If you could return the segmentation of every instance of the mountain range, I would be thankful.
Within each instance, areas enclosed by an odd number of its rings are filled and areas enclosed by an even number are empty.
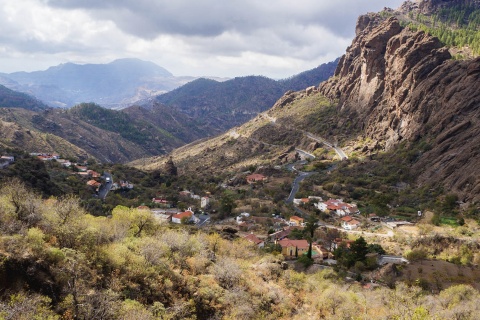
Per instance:
[[[1,106],[9,109],[0,109],[5,125],[14,124],[17,134],[3,134],[3,143],[7,145],[23,145],[28,152],[61,152],[65,155],[80,158],[93,157],[103,162],[127,162],[139,158],[164,154],[189,142],[218,134],[234,126],[247,121],[271,106],[285,91],[315,85],[327,79],[334,71],[337,62],[331,62],[287,79],[278,81],[259,76],[242,77],[221,82],[209,79],[198,79],[171,92],[166,97],[160,96],[120,110],[107,109],[93,103],[81,103],[70,109],[50,108],[37,99],[4,87],[0,90]],[[114,82],[98,85],[108,87],[104,91],[112,93],[124,90],[122,83],[126,85],[128,76],[124,75]],[[68,82],[71,90],[76,92],[81,85],[84,91],[93,90],[97,81],[84,85],[82,81],[69,82],[65,80],[65,87]],[[25,131],[36,132],[56,138],[48,141],[35,139],[35,144],[24,141],[29,136]],[[141,63],[146,67],[136,73],[167,74],[164,70],[153,65]],[[106,66],[95,66],[89,76],[83,75],[84,80],[112,68],[111,64]],[[58,68],[76,70],[74,65]],[[65,147],[73,143],[77,147],[70,150]],[[69,73],[66,79],[74,79],[73,73]],[[37,74],[38,79],[42,79],[42,74]],[[148,72],[148,65],[154,69]],[[113,65],[122,64],[118,62]]]
[[[194,77],[175,77],[165,69],[151,62],[134,59],[119,59],[107,64],[86,64],[82,65],[71,63],[67,63],[52,67],[44,71],[26,72],[16,72],[8,74],[0,74],[0,84],[14,90],[30,94],[43,101],[48,105],[54,107],[70,107],[83,102],[94,102],[108,108],[122,108],[142,99],[166,92],[195,79]]]
[[[463,5],[465,24],[469,15],[479,11],[467,2],[448,4],[444,1],[423,1],[420,5],[407,2],[400,11],[386,10],[380,13],[361,16],[357,22],[355,38],[339,61],[334,75],[314,90],[288,92],[269,110],[243,125],[210,140],[197,142],[176,150],[170,155],[183,172],[210,170],[225,171],[238,170],[253,165],[280,164],[287,157],[292,157],[298,147],[314,153],[323,147],[309,138],[309,134],[320,136],[332,142],[338,142],[352,159],[351,167],[370,167],[379,161],[374,157],[385,153],[395,155],[404,167],[394,167],[392,174],[408,176],[409,183],[415,186],[428,186],[459,194],[461,201],[478,201],[480,192],[480,122],[480,58],[452,59],[452,52],[458,52],[458,48],[448,47],[437,38],[418,28],[423,13],[428,15],[450,6]],[[165,158],[152,158],[133,165],[148,169],[160,168],[165,162]],[[452,19],[445,14],[440,21],[446,23]],[[363,162],[356,163],[358,156]],[[400,184],[401,180],[391,179]]]

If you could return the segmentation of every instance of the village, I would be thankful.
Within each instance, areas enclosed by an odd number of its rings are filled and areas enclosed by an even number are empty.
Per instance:
[[[371,213],[367,215],[361,213],[356,203],[345,202],[340,198],[332,198],[324,199],[316,194],[301,198],[292,198],[292,214],[273,214],[269,217],[255,209],[237,208],[232,211],[233,216],[218,218],[212,204],[219,201],[207,191],[203,196],[188,190],[180,190],[178,194],[178,202],[184,204],[180,206],[175,202],[170,201],[162,194],[153,197],[149,203],[145,203],[137,207],[138,210],[149,210],[154,218],[161,223],[169,223],[175,225],[183,225],[195,228],[209,228],[229,234],[232,239],[242,239],[260,250],[276,251],[282,254],[286,261],[294,262],[308,253],[310,246],[305,230],[307,218],[313,214],[324,219],[317,219],[315,240],[311,246],[311,256],[315,264],[326,265],[336,265],[334,252],[341,246],[348,248],[359,236],[389,237],[393,234],[392,230],[405,225],[412,225],[411,221],[398,221],[389,217],[381,217]],[[107,172],[100,173],[89,168],[88,163],[76,163],[63,158],[55,153],[33,153],[29,155],[43,161],[54,161],[81,178],[94,195],[98,195],[102,189],[103,199],[109,191],[132,190],[135,186],[127,180],[115,180],[113,176]],[[263,173],[241,172],[241,179],[245,181],[247,188],[254,189],[269,181],[269,177]],[[379,265],[386,259],[391,263],[406,264],[407,260],[399,256],[378,255],[376,258]],[[1,156],[0,162],[4,167],[16,161],[13,156]],[[238,180],[237,176],[222,184],[222,188],[230,188],[228,184]]]

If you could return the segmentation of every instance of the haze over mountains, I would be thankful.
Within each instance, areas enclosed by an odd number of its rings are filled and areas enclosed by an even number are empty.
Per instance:
[[[36,97],[52,107],[69,107],[82,102],[94,102],[106,107],[124,107],[137,101],[158,94],[164,93],[195,79],[194,77],[176,77],[163,68],[153,63],[136,59],[120,59],[107,64],[88,64],[82,65],[71,63],[62,64],[57,66],[51,67],[44,71],[26,72],[18,72],[7,74],[0,74],[0,83],[11,89],[27,93]]]
[[[28,146],[28,152],[60,152],[82,158],[90,156],[106,162],[126,162],[143,157],[163,154],[194,140],[218,134],[250,119],[269,108],[286,90],[297,90],[318,84],[333,74],[337,61],[318,67],[287,79],[278,81],[259,76],[241,77],[221,82],[210,79],[198,79],[162,96],[150,97],[151,91],[135,106],[127,107],[120,111],[110,110],[91,103],[83,103],[67,111],[60,109],[50,109],[39,100],[4,87],[0,93],[3,107],[11,108],[2,111],[4,121],[15,124],[17,134],[4,136],[6,144]],[[151,63],[135,60],[120,60],[107,65],[89,65],[81,66],[69,64],[51,68],[44,72],[12,74],[15,79],[24,83],[35,83],[43,85],[24,85],[49,99],[65,98],[63,105],[75,98],[81,101],[114,101],[145,88],[147,78],[157,85],[172,85],[176,78],[165,70]],[[53,135],[61,139],[25,143],[25,130],[32,130]],[[65,148],[69,143],[57,143],[63,139],[78,146],[82,151]],[[126,99],[136,100],[141,97],[137,95]],[[5,81],[12,87],[13,80]]]

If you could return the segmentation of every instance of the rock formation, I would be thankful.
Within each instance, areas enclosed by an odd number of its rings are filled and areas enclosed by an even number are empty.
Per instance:
[[[452,60],[447,48],[443,47],[437,38],[432,37],[423,32],[415,32],[407,28],[402,28],[396,18],[384,20],[379,15],[365,15],[358,19],[355,39],[339,63],[334,77],[320,85],[319,90],[326,96],[339,102],[338,107],[342,115],[349,118],[364,135],[377,141],[387,151],[403,141],[415,142],[422,138],[428,139],[432,145],[432,149],[424,153],[415,164],[414,168],[418,173],[418,183],[441,183],[448,189],[458,193],[466,200],[480,200],[480,117],[480,58],[463,61]]]

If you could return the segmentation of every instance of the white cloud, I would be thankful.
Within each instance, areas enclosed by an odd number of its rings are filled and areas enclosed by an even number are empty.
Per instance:
[[[176,0],[26,0],[18,1],[0,0],[0,53],[1,72],[22,70],[43,69],[51,65],[69,61],[84,63],[105,63],[117,58],[134,57],[155,62],[177,75],[202,75],[231,76],[253,74],[261,74],[272,77],[286,77],[332,60],[341,55],[353,37],[356,19],[359,14],[379,10],[386,6],[397,7],[402,1],[341,0],[333,1],[303,0],[294,1],[288,0],[267,1],[249,0],[200,0],[196,1]]]

